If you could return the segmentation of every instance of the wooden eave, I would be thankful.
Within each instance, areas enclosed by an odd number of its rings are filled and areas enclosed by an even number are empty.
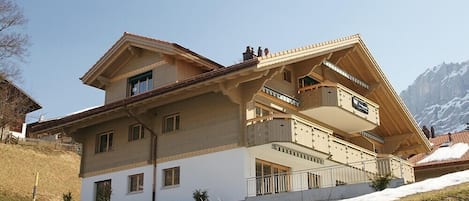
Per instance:
[[[377,63],[372,56],[359,35],[353,35],[351,36],[321,43],[284,51],[259,58],[258,70],[270,69],[293,64],[307,60],[313,60],[317,63],[309,65],[320,65],[322,61],[327,60],[334,63],[339,66],[344,70],[364,81],[370,85],[370,89],[365,89],[357,85],[345,78],[337,77],[340,82],[346,84],[346,86],[359,93],[376,103],[380,106],[380,113],[381,125],[372,131],[384,138],[395,136],[400,136],[398,143],[392,144],[388,143],[392,148],[386,149],[393,154],[404,155],[408,155],[416,153],[426,152],[430,150],[430,144],[420,129],[401,99],[394,90]]]
[[[121,63],[127,58],[131,57],[135,49],[139,49],[146,50],[174,57],[174,58],[183,60],[207,71],[215,70],[223,67],[223,66],[211,60],[177,44],[137,35],[125,32],[123,35],[80,79],[81,79],[83,83],[97,88],[104,89],[104,88],[97,79],[110,67],[115,63]]]

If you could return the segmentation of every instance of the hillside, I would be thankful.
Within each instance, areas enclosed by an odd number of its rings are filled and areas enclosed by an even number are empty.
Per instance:
[[[400,95],[418,123],[421,128],[425,124],[427,127],[434,126],[437,134],[460,131],[464,129],[469,120],[469,61],[459,63],[444,63],[428,69],[422,74],[417,77],[413,84],[409,86],[406,90],[402,91]]]
[[[0,201],[6,200],[11,201],[15,200],[20,201],[32,200],[32,191],[34,184],[36,171],[39,171],[39,183],[37,191],[37,201],[62,201],[62,194],[71,191],[74,200],[79,200],[80,187],[81,183],[79,178],[80,156],[72,152],[55,150],[44,146],[18,145],[9,145],[0,143]]]

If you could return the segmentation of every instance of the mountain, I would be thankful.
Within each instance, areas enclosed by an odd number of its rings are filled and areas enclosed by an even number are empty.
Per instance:
[[[469,61],[459,63],[444,63],[428,69],[422,74],[417,77],[413,84],[409,86],[406,90],[402,91],[400,95],[421,128],[424,124],[428,127],[433,126],[436,134],[444,134],[450,132],[456,132],[466,129],[466,123],[469,123]]]

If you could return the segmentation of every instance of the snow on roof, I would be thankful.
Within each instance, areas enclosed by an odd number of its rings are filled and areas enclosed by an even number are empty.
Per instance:
[[[441,161],[453,159],[458,159],[462,157],[469,149],[469,145],[465,143],[457,143],[447,147],[441,147],[431,154],[423,159],[423,160],[418,161],[417,164],[426,163],[428,162]]]
[[[440,177],[428,179],[423,181],[405,185],[397,188],[391,188],[357,197],[343,200],[344,201],[367,201],[371,200],[388,201],[396,200],[403,197],[414,194],[419,193],[442,189],[446,187],[463,183],[469,182],[469,170],[444,175]]]
[[[79,110],[80,111],[76,111],[66,115],[64,116],[68,116],[84,112],[98,107],[100,107],[103,105],[96,105],[98,106],[94,106]]]

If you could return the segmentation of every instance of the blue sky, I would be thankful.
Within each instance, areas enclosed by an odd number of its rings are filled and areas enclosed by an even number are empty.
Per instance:
[[[74,1],[52,0],[16,0],[29,21],[24,30],[31,38],[31,44],[26,62],[22,64],[23,80],[19,85],[44,107],[28,116],[28,122],[35,121],[42,114],[49,118],[61,116],[89,107],[103,104],[104,92],[82,84],[79,79],[112,45],[125,31],[137,34],[177,43],[224,65],[231,65],[240,61],[246,45],[267,47],[273,52],[307,45],[359,33],[384,72],[398,93],[407,88],[417,76],[429,68],[445,62],[460,62],[469,60],[469,11],[469,1],[405,1],[386,1],[365,0],[357,1],[322,1],[308,0],[296,1],[248,0],[228,1],[213,0],[197,1],[169,0],[156,1],[152,0],[88,0]]]

